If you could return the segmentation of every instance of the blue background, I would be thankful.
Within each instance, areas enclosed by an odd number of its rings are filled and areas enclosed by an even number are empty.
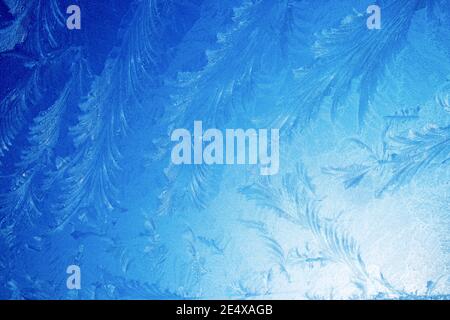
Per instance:
[[[160,0],[112,1],[1,0],[0,13],[0,299],[200,299],[204,298],[371,299],[447,299],[450,294],[449,269],[450,177],[450,2],[446,0],[418,0],[376,1],[381,9],[382,30],[369,30],[366,25],[368,1],[296,0]],[[270,177],[260,177],[258,166],[172,166],[170,159],[172,129],[193,127],[194,120],[203,120],[203,128],[280,128],[280,173]],[[72,3],[81,7],[81,30],[66,29],[66,8]],[[81,267],[81,290],[68,290],[66,268],[73,264]]]

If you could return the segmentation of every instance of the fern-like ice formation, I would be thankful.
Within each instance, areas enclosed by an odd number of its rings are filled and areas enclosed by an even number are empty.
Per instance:
[[[264,119],[264,115],[272,112],[285,83],[292,75],[293,66],[300,63],[294,59],[306,57],[306,40],[301,38],[307,34],[308,26],[313,18],[314,1],[295,1],[291,0],[277,1],[258,0],[256,1],[242,1],[233,8],[231,18],[226,28],[217,31],[217,41],[211,48],[205,47],[207,63],[199,71],[179,73],[175,86],[176,94],[172,95],[173,106],[167,113],[169,133],[176,128],[189,128],[195,120],[201,120],[206,128],[223,128],[239,121],[248,125],[264,126],[272,123],[271,119]],[[183,202],[183,208],[192,206],[197,209],[204,209],[218,190],[217,182],[222,172],[221,166],[179,166],[169,165],[166,169],[167,187],[161,194],[161,206],[159,211],[163,214],[176,211],[174,199],[179,203]],[[194,32],[208,24],[213,14],[206,12],[193,28]],[[204,5],[208,9],[226,13],[228,4],[211,4],[207,1]],[[305,19],[304,25],[298,22],[300,18]],[[308,17],[306,11],[310,12],[312,17]]]
[[[28,137],[29,146],[20,153],[15,154],[19,160],[13,169],[3,168],[6,175],[1,177],[0,210],[2,224],[12,218],[18,224],[25,221],[31,223],[40,211],[37,203],[42,199],[44,194],[40,180],[45,172],[44,168],[49,169],[53,160],[52,156],[60,135],[61,125],[68,98],[78,91],[77,82],[81,76],[81,66],[76,63],[68,72],[74,72],[72,76],[62,88],[60,95],[46,95],[48,91],[47,86],[55,85],[55,89],[59,89],[61,80],[65,78],[65,73],[61,73],[61,77],[57,81],[51,71],[66,67],[66,60],[80,57],[79,49],[70,47],[71,43],[61,26],[65,27],[64,20],[59,4],[53,0],[44,2],[39,1],[30,1],[25,4],[20,1],[8,3],[12,17],[12,24],[22,25],[26,22],[28,27],[19,41],[14,44],[14,51],[3,51],[0,56],[12,65],[18,65],[26,69],[26,76],[21,79],[16,86],[3,97],[0,103],[1,114],[0,129],[0,158],[8,152],[17,136],[28,127],[30,118],[35,117],[29,128]],[[16,12],[21,12],[17,17]]]
[[[349,16],[342,20],[339,26],[323,30],[318,36],[313,48],[315,55],[315,60],[300,73],[297,84],[292,87],[292,92],[285,104],[286,116],[281,119],[282,123],[287,130],[304,129],[310,121],[316,117],[326,98],[331,97],[331,119],[336,118],[339,109],[343,107],[354,84],[358,91],[359,99],[357,115],[359,127],[363,127],[370,103],[377,91],[378,83],[382,77],[386,68],[404,47],[412,20],[418,10],[429,4],[423,0],[402,0],[400,1],[381,1],[383,24],[381,30],[368,30],[366,26],[367,15],[363,14],[357,14]]]
[[[336,177],[341,180],[346,189],[352,188],[358,186],[366,177],[372,177],[378,185],[375,192],[376,196],[381,196],[387,192],[391,192],[397,190],[401,187],[407,185],[415,177],[428,168],[435,166],[439,167],[448,165],[450,160],[450,126],[442,127],[430,125],[421,131],[414,131],[410,130],[408,134],[386,137],[378,151],[359,140],[355,139],[353,140],[359,148],[361,148],[366,152],[367,156],[365,161],[341,167],[329,167],[323,168],[323,172]]]
[[[174,25],[166,25],[165,19],[169,18],[174,6],[172,2],[153,0],[138,1],[127,27],[123,32],[120,46],[114,49],[106,63],[103,72],[94,81],[85,102],[80,105],[81,115],[78,119],[78,123],[70,129],[70,134],[73,139],[75,151],[70,157],[65,173],[61,180],[63,193],[59,203],[56,208],[63,211],[65,215],[60,224],[78,212],[84,206],[90,206],[99,213],[104,210],[111,211],[119,206],[117,199],[117,181],[121,157],[119,142],[126,134],[128,129],[127,114],[129,110],[136,112],[141,108],[146,108],[150,110],[154,108],[148,94],[157,81],[159,70],[161,63],[167,55],[163,42],[163,38],[166,32],[174,30]]]
[[[314,191],[310,186],[314,185],[309,178],[299,166],[295,172],[284,175],[280,182],[269,178],[242,188],[241,191],[249,200],[255,201],[258,206],[268,209],[275,213],[280,217],[310,232],[319,244],[327,260],[344,263],[352,273],[355,281],[365,283],[369,277],[358,246],[355,240],[350,236],[343,232],[339,231],[336,225],[327,221],[320,216]]]
[[[324,218],[319,210],[320,204],[311,179],[302,166],[297,166],[294,172],[288,173],[279,179],[268,178],[244,187],[240,191],[248,199],[253,201],[260,207],[274,212],[277,216],[290,222],[311,234],[320,249],[319,254],[307,255],[312,253],[308,244],[306,248],[307,253],[300,253],[298,248],[287,254],[280,245],[267,231],[264,227],[256,226],[270,251],[274,261],[279,264],[281,273],[289,279],[288,265],[292,262],[295,266],[299,263],[312,265],[317,264],[323,265],[330,262],[341,263],[347,267],[352,277],[352,281],[361,292],[361,297],[410,299],[422,296],[434,296],[433,291],[436,284],[432,282],[433,288],[422,294],[408,292],[397,288],[388,281],[382,273],[374,274],[368,271],[365,264],[357,241],[350,235],[338,228],[338,221]],[[255,227],[253,222],[251,228]]]
[[[10,182],[8,190],[0,195],[0,210],[2,221],[10,218],[14,219],[16,224],[22,221],[34,224],[37,217],[43,214],[40,206],[47,202],[51,202],[48,193],[52,188],[54,182],[51,178],[50,172],[61,169],[60,162],[55,156],[55,150],[63,137],[62,130],[63,118],[66,114],[69,105],[85,94],[86,86],[84,82],[90,78],[89,67],[84,59],[78,57],[83,53],[79,50],[76,55],[77,59],[72,65],[70,78],[65,85],[60,95],[50,107],[37,115],[30,126],[28,138],[29,146],[23,150],[14,175]],[[52,215],[46,215],[47,220],[51,220]]]
[[[45,71],[49,68],[55,68],[55,65],[61,66],[64,60],[68,58],[66,53],[70,43],[66,34],[57,30],[65,26],[64,19],[61,9],[56,0],[43,1],[39,0],[30,1],[10,0],[7,4],[12,17],[11,25],[0,29],[0,58],[13,60],[22,65],[28,70],[26,78],[20,80],[20,83],[7,93],[0,101],[0,159],[10,149],[15,138],[24,127],[32,114],[33,107],[37,107],[43,97],[44,86],[54,79]]]

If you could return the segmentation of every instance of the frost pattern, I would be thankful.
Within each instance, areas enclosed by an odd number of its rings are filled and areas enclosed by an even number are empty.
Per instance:
[[[449,173],[450,145],[449,108],[450,6],[448,0],[377,0],[382,10],[382,30],[367,30],[367,1],[261,0],[149,0],[96,2],[81,0],[82,30],[66,30],[66,4],[56,0],[0,0],[0,252],[0,299],[182,299],[225,298],[382,299],[449,299]],[[260,177],[256,166],[175,166],[170,163],[172,129],[191,128],[195,120],[202,120],[204,128],[279,128],[281,132],[280,174],[269,178]],[[82,290],[67,290],[65,268],[72,263],[82,268]]]

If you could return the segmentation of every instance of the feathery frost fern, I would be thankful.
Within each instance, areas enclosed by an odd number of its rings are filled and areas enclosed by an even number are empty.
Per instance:
[[[441,166],[448,165],[450,160],[450,127],[429,126],[421,132],[409,131],[409,135],[397,135],[383,140],[380,152],[373,151],[371,147],[358,140],[354,140],[358,145],[367,151],[368,156],[365,162],[352,164],[344,167],[329,167],[323,168],[323,172],[339,178],[347,189],[358,186],[367,176],[374,177],[380,185],[376,191],[376,195],[380,196],[389,191],[394,191],[410,182],[416,176],[428,168],[434,166]]]
[[[285,128],[290,130],[297,128],[303,129],[317,114],[326,97],[331,97],[331,118],[334,119],[350,93],[352,85],[356,84],[359,96],[358,115],[359,128],[363,127],[365,118],[372,99],[377,90],[378,83],[384,73],[385,69],[402,49],[405,43],[412,20],[417,10],[421,9],[427,2],[423,0],[403,0],[399,1],[383,1],[383,25],[381,30],[367,30],[366,23],[367,16],[363,14],[349,16],[342,20],[339,26],[324,30],[317,36],[317,40],[313,47],[316,59],[300,73],[297,84],[293,87],[291,96],[287,101],[287,114],[283,120]]]
[[[258,125],[269,124],[271,120],[263,120],[262,114],[273,108],[277,100],[277,96],[283,89],[283,84],[291,75],[292,65],[297,65],[297,61],[291,61],[305,53],[300,49],[306,46],[299,39],[306,34],[304,26],[299,23],[299,18],[305,16],[304,10],[315,3],[309,1],[301,2],[292,0],[278,1],[256,0],[258,1],[244,1],[233,9],[231,21],[225,31],[217,31],[217,42],[212,48],[206,49],[207,64],[199,71],[179,73],[175,86],[176,93],[172,95],[174,109],[167,112],[169,132],[176,128],[189,128],[195,120],[201,120],[205,128],[221,128],[232,125],[238,119],[247,125],[254,124]],[[174,200],[180,203],[183,198],[186,206],[192,205],[198,209],[204,209],[211,198],[216,194],[217,182],[223,170],[220,166],[210,167],[200,165],[194,166],[177,166],[169,165],[166,169],[167,183],[168,187],[162,192],[160,212],[164,214],[175,210]],[[210,16],[206,15],[196,23],[195,29],[209,22]],[[227,11],[222,8],[214,8],[218,10]],[[220,4],[225,7],[230,4]]]
[[[167,49],[164,44],[163,38],[166,33],[176,30],[175,25],[167,25],[173,10],[182,10],[183,6],[177,7],[171,2],[152,0],[145,0],[138,3],[128,24],[122,35],[122,44],[114,50],[107,62],[102,73],[94,82],[85,102],[80,107],[82,114],[79,118],[77,124],[71,128],[70,133],[73,139],[75,150],[65,169],[66,174],[62,177],[63,189],[63,195],[57,209],[61,209],[67,214],[63,220],[77,213],[83,206],[92,206],[98,213],[105,209],[109,211],[119,208],[119,204],[116,198],[118,191],[116,185],[120,168],[120,161],[122,157],[119,146],[120,139],[124,137],[128,129],[127,114],[129,110],[136,112],[144,108],[157,115],[150,98],[151,88],[157,84],[162,62],[167,58]]]
[[[354,276],[356,281],[364,283],[369,278],[356,241],[350,236],[338,230],[337,226],[321,217],[317,208],[317,201],[313,191],[309,186],[313,184],[309,178],[299,166],[294,173],[287,174],[282,177],[281,181],[269,178],[261,182],[257,182],[241,189],[241,192],[250,200],[255,201],[258,206],[269,209],[274,212],[280,217],[293,223],[301,228],[310,232],[319,245],[325,260],[343,263],[348,266]],[[306,183],[303,182],[307,176]]]
[[[8,92],[5,97],[1,97],[0,106],[0,157],[4,156],[6,152],[10,149],[15,138],[23,128],[32,113],[33,108],[37,106],[43,96],[45,86],[54,81],[48,73],[48,69],[56,69],[55,65],[60,66],[67,57],[66,50],[68,46],[66,33],[60,31],[65,25],[60,6],[56,0],[12,1],[6,2],[13,17],[10,26],[0,30],[0,58],[23,65],[27,70],[28,76],[21,80],[17,86]]]
[[[62,123],[68,107],[74,100],[77,101],[79,96],[85,95],[87,85],[84,82],[89,78],[90,72],[86,61],[80,57],[72,64],[71,73],[71,77],[66,83],[59,96],[49,108],[41,112],[35,117],[31,126],[30,126],[28,138],[29,146],[22,151],[20,161],[16,166],[15,178],[11,178],[11,184],[7,192],[0,194],[0,211],[3,219],[13,218],[16,223],[22,219],[22,216],[26,216],[28,222],[34,222],[36,216],[41,215],[42,211],[39,207],[39,203],[43,204],[44,200],[51,201],[48,197],[48,193],[52,187],[52,180],[48,181],[47,177],[51,171],[60,169],[58,161],[55,156],[55,150],[62,136]],[[82,54],[81,49],[75,57],[79,57]]]

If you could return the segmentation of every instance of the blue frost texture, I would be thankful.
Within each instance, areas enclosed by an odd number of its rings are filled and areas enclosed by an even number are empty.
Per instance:
[[[122,0],[100,1],[78,0],[0,0],[0,299],[450,299],[450,0],[229,0]],[[261,176],[253,165],[174,165],[171,160],[171,132],[178,128],[192,129],[194,121],[202,121],[204,128],[280,129],[280,172],[274,176]],[[374,3],[381,8],[381,30],[368,30],[366,8]],[[66,25],[68,5],[81,7],[81,30],[69,30]],[[67,268],[72,265],[80,266],[81,289],[69,288]]]

